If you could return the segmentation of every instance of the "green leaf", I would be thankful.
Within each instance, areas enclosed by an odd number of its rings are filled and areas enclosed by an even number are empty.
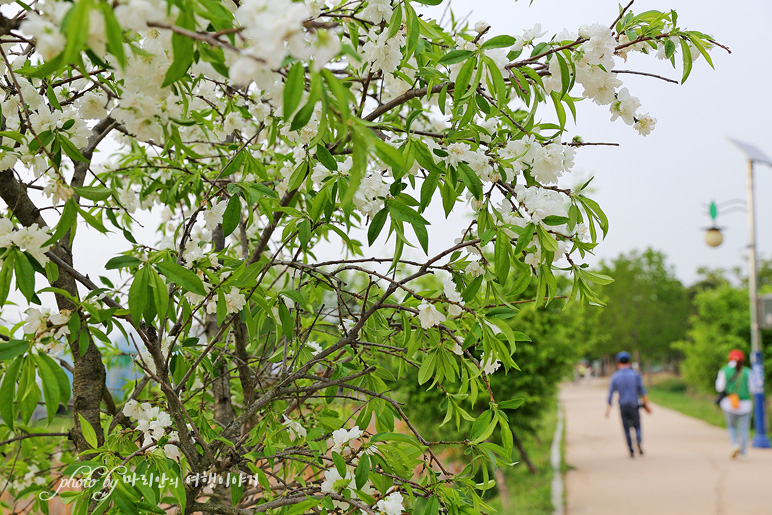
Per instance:
[[[50,245],[63,238],[68,231],[75,228],[77,219],[77,209],[74,200],[72,198],[66,202],[62,212],[62,214],[51,237],[43,245]]]
[[[302,62],[296,62],[289,71],[286,81],[283,96],[284,102],[283,106],[284,112],[284,120],[289,120],[290,116],[293,114],[300,103],[305,86],[305,71]]]
[[[14,358],[24,353],[29,347],[29,342],[22,340],[11,340],[7,342],[0,342],[0,361],[6,361]]]
[[[111,197],[113,192],[110,188],[102,187],[93,187],[88,186],[84,187],[73,187],[73,190],[80,196],[87,199],[95,201],[103,201]]]
[[[681,39],[680,44],[682,52],[683,65],[683,69],[682,84],[686,81],[692,69],[692,60],[691,51],[688,44],[685,40]]]
[[[123,44],[123,31],[118,21],[110,4],[101,1],[98,5],[103,14],[105,25],[105,33],[107,40],[107,50],[115,56],[121,68],[125,68],[126,60]]]
[[[95,449],[98,448],[98,442],[95,430],[87,420],[78,412],[78,416],[80,424],[80,428],[84,438],[91,447]]]
[[[67,41],[62,57],[62,62],[58,64],[67,64],[75,60],[77,56],[85,46],[89,32],[89,19],[91,7],[91,0],[77,0],[73,7],[68,11],[63,20],[62,28],[62,32],[66,35]],[[59,67],[58,65],[51,71],[55,71]]]
[[[431,496],[428,501],[426,505],[425,509],[422,515],[439,515],[439,500],[437,496]],[[420,2],[422,0],[416,0]]]
[[[17,287],[28,301],[31,301],[35,294],[35,272],[26,255],[20,251],[15,251],[16,255],[14,261],[14,265]]]
[[[368,241],[369,245],[372,245],[382,230],[384,226],[388,216],[388,209],[384,208],[377,213],[373,218],[368,228]]]
[[[439,181],[440,175],[439,171],[433,171],[427,176],[422,185],[420,195],[420,211],[423,212],[427,208],[430,203]]]
[[[453,95],[454,95],[454,101],[457,105],[466,92],[469,86],[470,81],[474,71],[476,60],[474,59],[469,59],[462,67],[456,78]]]
[[[15,256],[16,252],[9,254],[2,264],[2,268],[0,268],[0,306],[4,305],[7,299],[9,293],[13,275]]]
[[[159,271],[170,280],[182,288],[188,291],[202,296],[206,295],[206,291],[200,278],[194,272],[175,263],[169,260],[165,260],[156,264]]]
[[[474,54],[474,52],[470,50],[455,49],[447,53],[438,60],[437,64],[449,66],[450,65],[459,63],[464,61]]]
[[[420,26],[417,14],[409,3],[405,2],[405,6],[407,26],[407,40],[403,57],[403,59],[409,59],[414,53],[417,47],[418,41],[420,34]]]
[[[47,418],[49,423],[53,420],[59,405],[60,400],[59,383],[53,368],[51,368],[50,364],[39,356],[33,355],[39,374],[44,395]],[[55,364],[53,365],[58,368]]]
[[[483,50],[510,47],[515,44],[515,38],[511,36],[505,35],[500,35],[492,38],[485,42],[481,47]]]
[[[480,437],[486,433],[486,429],[491,425],[492,417],[491,411],[485,411],[476,419],[471,429],[470,434],[470,439],[473,441],[477,441],[481,439]],[[486,438],[482,438],[483,441]]]
[[[383,162],[393,170],[395,175],[397,175],[405,169],[405,158],[400,150],[379,139],[375,139],[375,153]]]
[[[308,219],[301,221],[298,225],[298,235],[301,245],[303,249],[307,250],[311,235],[311,223]]]
[[[327,149],[323,143],[319,143],[317,146],[317,151],[316,156],[320,163],[326,168],[331,171],[337,171],[338,169],[337,162],[332,155]]]
[[[409,223],[412,225],[430,225],[428,221],[411,208],[397,199],[396,198],[389,201],[388,206],[389,213],[390,213],[393,220],[395,220]]]
[[[168,316],[168,312],[169,294],[166,285],[159,275],[152,268],[148,268],[149,280],[148,282],[152,293],[152,298],[158,315],[162,318]]]
[[[20,144],[24,144],[24,138],[19,132],[13,131],[0,131],[0,137],[6,137],[15,141]]]
[[[481,200],[482,196],[482,182],[475,172],[465,162],[459,162],[457,170],[462,181],[467,188],[477,200]]]
[[[46,96],[53,107],[58,110],[62,112],[62,108],[53,90],[50,85],[46,89]],[[62,127],[64,130],[68,130],[66,128]]]
[[[288,308],[284,302],[280,300],[278,304],[279,317],[281,322],[283,332],[285,336],[288,340],[291,340],[294,332],[294,323]]]
[[[61,146],[67,156],[74,161],[84,162],[88,163],[89,161],[71,141],[67,138],[60,134],[57,138],[57,140]]]
[[[569,219],[566,217],[554,215],[549,215],[541,221],[546,225],[554,226],[566,224],[569,222]]]
[[[525,399],[521,398],[515,398],[517,399],[512,399],[499,403],[499,407],[503,409],[516,409],[522,405]]]
[[[168,86],[185,76],[193,61],[194,53],[194,41],[189,37],[174,32],[172,38],[173,60],[165,76],[162,87]],[[190,30],[195,30],[195,18],[193,10],[190,3],[184,2],[176,21],[176,26]]]
[[[139,323],[142,319],[146,307],[148,302],[148,276],[146,267],[142,267],[136,274],[130,288],[128,297],[129,311],[135,323]]]
[[[332,454],[332,458],[336,469],[342,478],[347,475],[347,470],[345,461],[341,455],[337,452],[333,451]]]
[[[399,31],[401,27],[403,15],[402,11],[402,7],[399,2],[394,9],[388,25],[389,29],[387,37],[390,39],[394,37]]]
[[[13,428],[15,420],[14,411],[14,400],[18,374],[21,366],[25,358],[23,356],[19,356],[12,362],[7,367],[0,386],[0,415],[8,427]]]
[[[242,207],[239,195],[233,195],[230,199],[226,208],[223,214],[223,219],[222,226],[223,236],[226,237],[230,235],[238,226],[241,220]]]
[[[142,261],[132,256],[126,255],[121,255],[111,258],[105,265],[105,269],[110,270],[136,266],[141,264]]]
[[[502,231],[497,231],[497,236],[495,244],[495,263],[497,276],[500,283],[504,284],[509,273],[510,263],[509,250],[512,246],[509,237]]]
[[[547,231],[542,225],[537,225],[537,230],[539,242],[542,248],[548,251],[555,252],[559,250],[558,243]]]
[[[418,374],[418,378],[419,384],[423,384],[427,382],[433,375],[435,370],[436,364],[436,360],[437,352],[435,351],[429,353],[424,359],[419,370]]]
[[[361,456],[355,472],[355,483],[357,489],[361,490],[367,482],[369,477],[370,465],[370,461],[368,456],[363,454]]]
[[[352,155],[352,167],[349,173],[348,185],[346,191],[341,200],[341,205],[345,207],[352,201],[353,197],[358,189],[367,167],[369,142],[365,134],[360,132],[355,125],[351,133],[353,146]]]

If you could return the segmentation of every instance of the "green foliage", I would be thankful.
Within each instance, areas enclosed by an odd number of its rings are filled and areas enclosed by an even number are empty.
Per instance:
[[[614,282],[603,287],[601,291],[606,307],[601,314],[599,320],[608,338],[594,349],[594,355],[612,355],[622,349],[639,355],[635,357],[646,363],[656,362],[673,356],[672,343],[683,339],[686,333],[691,306],[686,289],[675,276],[664,255],[651,249],[645,251],[623,254],[611,262],[603,265],[603,273],[613,278]]]

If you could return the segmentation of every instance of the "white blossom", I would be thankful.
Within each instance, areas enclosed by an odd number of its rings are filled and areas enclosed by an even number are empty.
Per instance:
[[[205,223],[207,229],[214,230],[218,224],[222,223],[225,210],[228,204],[228,200],[222,200],[212,205],[210,209],[206,210],[203,215]]]
[[[479,261],[473,261],[468,264],[465,270],[466,273],[473,277],[478,277],[482,275],[484,271],[483,267],[480,265]]]
[[[361,438],[364,433],[358,426],[354,426],[351,430],[347,430],[343,428],[333,431],[332,436],[333,445],[332,450],[334,452],[340,452],[348,445],[350,441]]]
[[[433,304],[429,304],[424,299],[418,307],[418,317],[421,324],[422,328],[427,329],[438,325],[446,320],[446,317],[435,308]]]
[[[232,287],[230,291],[224,295],[226,306],[226,310],[227,314],[230,314],[238,312],[245,306],[246,302],[245,296],[241,293],[238,288]]]
[[[283,424],[288,430],[290,434],[291,439],[294,440],[297,438],[304,438],[307,434],[306,429],[298,422],[283,415]]]
[[[615,121],[619,116],[628,125],[633,125],[636,111],[641,104],[638,98],[631,96],[626,88],[622,88],[617,94],[616,100],[610,105],[611,121]]]
[[[635,121],[634,127],[638,132],[641,136],[646,136],[651,133],[654,128],[656,124],[657,120],[648,114],[643,115],[639,115],[637,123]]]
[[[379,500],[376,505],[376,509],[384,515],[401,515],[404,509],[403,506],[403,498],[400,492],[396,491],[391,493],[383,499]]]
[[[487,375],[491,375],[500,368],[500,361],[492,357],[486,358],[484,353],[480,359],[480,365],[483,371]]]

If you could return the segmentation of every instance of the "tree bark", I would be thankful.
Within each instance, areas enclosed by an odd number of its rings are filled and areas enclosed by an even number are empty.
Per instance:
[[[88,342],[85,352],[81,355],[78,334],[70,335],[70,348],[73,359],[73,375],[72,394],[74,410],[74,426],[70,434],[78,452],[83,452],[90,448],[83,435],[80,425],[80,414],[94,429],[100,446],[104,440],[100,426],[100,403],[104,392],[106,374],[100,353],[83,324],[79,330],[85,331]],[[36,224],[40,227],[48,227],[38,209],[28,196],[24,187],[14,176],[12,170],[0,171],[0,195],[20,223],[27,227]],[[79,298],[75,279],[64,270],[60,270],[59,276],[52,286],[62,289],[75,298]],[[54,245],[50,251],[68,265],[72,266],[72,249],[69,245],[69,231],[62,240]],[[76,308],[75,304],[65,297],[57,294],[55,297],[59,310],[70,310],[74,312]]]

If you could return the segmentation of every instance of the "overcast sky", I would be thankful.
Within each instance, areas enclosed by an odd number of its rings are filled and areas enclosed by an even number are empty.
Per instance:
[[[636,0],[632,11],[676,9],[681,27],[706,32],[731,49],[731,55],[718,48],[712,52],[715,71],[702,58],[696,62],[691,75],[683,86],[643,77],[620,76],[632,94],[642,100],[641,112],[653,115],[658,121],[655,132],[644,138],[619,120],[610,124],[608,109],[585,101],[578,111],[578,127],[572,128],[571,134],[579,134],[587,141],[608,141],[620,143],[620,147],[585,147],[578,152],[575,173],[584,176],[594,175],[595,197],[608,215],[611,227],[608,237],[597,249],[597,257],[611,259],[623,252],[652,247],[665,253],[682,281],[690,285],[697,277],[696,270],[702,266],[747,269],[748,219],[743,211],[722,214],[720,209],[718,222],[724,229],[724,242],[718,249],[705,246],[703,229],[708,226],[707,204],[713,199],[719,202],[745,198],[747,165],[742,153],[727,140],[727,136],[753,144],[772,157],[769,122],[772,118],[772,105],[769,99],[772,76],[763,43],[772,14],[772,2],[757,0],[734,2],[709,0]],[[457,15],[471,13],[470,22],[482,19],[491,24],[493,33],[517,34],[539,22],[551,34],[565,28],[574,31],[583,23],[612,23],[618,12],[617,1],[535,0],[531,6],[527,1],[454,0],[452,5]],[[756,178],[757,247],[760,257],[771,257],[772,251],[772,168],[758,164]],[[617,69],[635,68],[680,80],[681,73],[668,63],[644,56],[617,65]]]

